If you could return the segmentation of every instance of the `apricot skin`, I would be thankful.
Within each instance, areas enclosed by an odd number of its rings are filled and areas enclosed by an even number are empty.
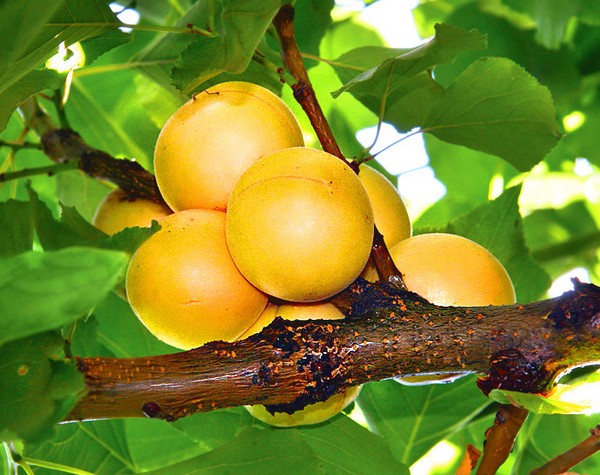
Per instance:
[[[445,306],[505,305],[515,302],[515,293],[510,277],[500,262],[486,249],[475,242],[461,236],[443,233],[432,233],[418,235],[402,241],[390,249],[391,256],[401,273],[408,289],[415,292],[435,304]]]
[[[365,188],[370,199],[374,214],[375,223],[380,233],[384,236],[384,240],[388,248],[409,237],[412,235],[412,228],[410,219],[404,202],[398,190],[383,174],[371,167],[364,164],[360,166],[359,177]]]
[[[135,313],[152,334],[164,342],[181,349],[189,349],[213,340],[233,341],[254,323],[267,304],[267,297],[249,283],[238,271],[229,254],[225,240],[225,213],[211,210],[188,210],[173,214],[161,221],[161,228],[141,245],[131,259],[126,276],[127,297]]]
[[[160,191],[168,205],[174,210],[197,208],[225,210],[230,192],[243,172],[260,157],[276,150],[304,144],[302,132],[295,117],[285,103],[277,96],[261,86],[244,82],[224,82],[197,94],[172,115],[164,125],[157,140],[154,157],[154,169]]]
[[[373,237],[373,213],[366,191],[354,172],[342,161],[332,155],[315,149],[297,147],[282,150],[261,158],[244,173],[235,187],[229,201],[227,216],[227,242],[233,258],[241,272],[257,287],[268,294],[284,300],[302,302],[320,301],[346,288],[362,271],[369,256]]]
[[[109,235],[112,235],[128,227],[150,227],[153,220],[159,221],[168,215],[172,214],[172,210],[165,205],[148,200],[131,198],[122,190],[118,188],[110,192],[101,202],[96,210],[92,222],[97,228]]]
[[[272,414],[263,405],[245,406],[249,413],[263,422],[276,427],[291,427],[321,423],[335,416],[357,398],[362,386],[354,386],[332,396],[326,400],[309,405],[303,409],[290,414],[279,412]],[[343,319],[344,315],[332,304],[327,302],[296,304],[290,303],[279,306],[269,304],[266,309],[256,322],[241,338],[245,338],[260,331],[278,316],[287,320],[316,320],[320,319],[335,320]]]

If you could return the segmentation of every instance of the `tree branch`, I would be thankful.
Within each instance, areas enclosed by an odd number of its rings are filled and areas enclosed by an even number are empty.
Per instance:
[[[132,359],[98,358],[78,358],[78,366],[85,378],[87,393],[66,420],[145,416],[172,421],[192,413],[247,404],[266,404],[272,411],[292,412],[314,402],[321,401],[348,387],[397,376],[433,372],[473,372],[485,374],[477,383],[486,392],[496,388],[536,393],[545,392],[558,375],[574,365],[591,364],[600,360],[600,288],[590,284],[577,283],[576,288],[560,297],[523,305],[476,307],[437,307],[415,294],[399,289],[388,283],[370,284],[360,280],[335,300],[347,315],[344,321],[285,321],[279,318],[261,332],[244,340],[231,343],[216,341],[186,352]]]
[[[20,106],[27,125],[41,137],[41,147],[44,153],[52,160],[58,163],[76,162],[78,168],[91,177],[110,181],[118,186],[131,197],[151,200],[166,205],[160,193],[154,176],[135,161],[114,158],[107,153],[89,146],[78,133],[70,129],[62,129],[57,127],[35,98],[31,98]],[[11,176],[18,179],[19,175],[15,174]]]
[[[600,450],[600,425],[590,430],[591,435],[579,444],[567,451],[551,460],[543,466],[532,471],[530,475],[551,475],[560,474],[565,472],[579,463],[593,455]]]
[[[501,405],[497,411],[494,424],[486,433],[486,440],[482,458],[476,474],[479,475],[494,475],[510,454],[516,437],[527,417],[529,412],[527,410],[511,405]]]

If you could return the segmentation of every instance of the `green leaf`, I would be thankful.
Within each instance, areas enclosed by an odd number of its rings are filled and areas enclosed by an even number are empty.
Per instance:
[[[50,461],[88,471],[96,474],[129,475],[136,472],[129,453],[124,426],[124,420],[108,420],[104,421],[90,421],[83,423],[76,423],[62,424],[56,427],[52,438],[37,444],[28,444],[26,455],[33,458]]]
[[[57,87],[57,82],[61,76],[52,71],[33,71],[57,52],[58,45],[64,42],[67,46],[79,41],[95,36],[115,28],[117,21],[106,3],[96,0],[82,3],[76,0],[33,0],[29,2],[3,2],[0,6],[0,18],[2,18],[2,27],[0,35],[4,53],[0,55],[0,130],[5,127],[8,117],[15,107],[32,94],[46,88]]]
[[[492,253],[503,264],[510,276],[516,291],[518,302],[528,302],[536,299],[543,295],[550,285],[550,279],[543,269],[536,263],[530,255],[525,243],[518,203],[521,187],[517,186],[508,189],[496,199],[488,203],[481,205],[464,215],[457,217],[449,223],[445,231],[464,236],[480,244]]]
[[[391,380],[365,385],[362,390],[358,402],[369,424],[377,434],[385,437],[396,459],[409,465],[415,462],[437,443],[460,430],[481,412],[490,403],[477,388],[473,377],[466,377],[452,383],[443,385],[405,386]]]
[[[243,431],[233,440],[208,453],[190,460],[149,473],[153,475],[166,474],[193,474],[197,473],[210,474],[236,473],[253,474],[296,474],[312,473],[319,474],[352,473],[408,474],[408,468],[393,459],[385,442],[380,438],[344,416],[339,416],[330,422],[313,427],[260,430],[249,428]]]
[[[600,374],[598,372],[587,380],[569,384],[558,384],[546,395],[530,394],[498,389],[492,390],[488,396],[492,399],[503,404],[516,404],[536,414],[600,414]]]
[[[88,248],[69,248],[48,253],[31,251],[3,260],[0,269],[0,344],[49,330],[59,328],[84,316],[108,293],[123,276],[128,259],[126,254],[119,252]]]
[[[65,417],[82,394],[84,389],[83,376],[77,371],[74,362],[67,362],[61,359],[63,340],[59,332],[50,332],[19,340],[3,345],[0,354],[0,437],[3,441],[19,438],[29,441],[38,439],[49,434],[53,426]]]
[[[521,67],[506,58],[480,58],[459,76],[430,108],[428,116],[422,126],[423,132],[428,132],[445,141],[465,146],[501,157],[521,171],[527,171],[544,158],[556,144],[560,137],[551,96],[547,88],[541,85]]]
[[[10,200],[0,204],[0,258],[9,257],[32,249],[33,241],[33,223],[30,204],[26,202],[14,200]]]
[[[52,70],[33,70],[19,80],[19,81],[4,89],[0,85],[0,132],[5,128],[10,117],[18,106],[27,98],[47,88],[59,88],[64,82],[65,75]]]
[[[256,48],[280,7],[285,2],[281,0],[266,0],[258,3],[252,0],[223,0],[222,28],[218,36],[209,37],[201,36],[183,51],[172,72],[172,78],[174,83],[184,94],[188,95],[204,82],[222,72],[242,73],[247,67]]]
[[[436,36],[431,40],[423,45],[404,52],[397,56],[393,56],[376,66],[366,70],[355,77],[333,93],[334,97],[361,84],[363,93],[370,89],[381,98],[381,92],[389,93],[401,87],[405,81],[437,65],[452,61],[461,52],[486,48],[486,38],[476,30],[466,31],[448,24],[439,24],[435,26]],[[368,60],[368,55],[373,55],[374,62],[386,54],[380,51],[375,55],[373,48],[353,50],[339,58],[334,63],[353,65],[358,62],[363,63]],[[390,56],[399,50],[389,50]]]

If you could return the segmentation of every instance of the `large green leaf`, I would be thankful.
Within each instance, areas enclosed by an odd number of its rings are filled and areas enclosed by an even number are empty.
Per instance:
[[[41,252],[31,251],[3,260],[0,269],[0,344],[49,330],[59,328],[84,316],[109,292],[122,277],[129,257],[122,252],[76,247],[50,252]]]
[[[401,87],[404,81],[437,65],[452,61],[461,52],[486,48],[486,38],[476,30],[466,31],[448,24],[439,24],[435,26],[436,34],[434,38],[428,42],[411,50],[401,51],[390,49],[388,57],[380,64],[365,70],[346,83],[343,87],[334,93],[334,97],[361,84],[363,93],[369,89],[380,96],[382,92],[388,94],[395,89]],[[337,59],[334,64],[340,64],[343,69],[345,65],[354,65],[371,61],[376,61],[387,56],[386,51],[377,51],[372,48],[368,48],[351,51]]]
[[[427,117],[422,125],[422,131],[428,132],[445,141],[465,146],[501,157],[521,171],[527,171],[544,158],[556,144],[560,137],[551,96],[547,88],[541,85],[519,65],[505,58],[481,58],[476,61],[455,80],[431,106]]]
[[[423,386],[404,386],[392,380],[366,385],[363,389],[359,398],[359,406],[363,411],[369,424],[375,432],[386,438],[395,457],[403,463],[412,464],[440,441],[460,430],[481,412],[490,403],[477,388],[473,377],[466,377],[452,383],[444,385],[435,384]]]
[[[154,475],[165,474],[222,474],[227,473],[262,474],[303,474],[307,473],[322,474],[349,473],[408,474],[408,468],[397,462],[391,455],[385,441],[344,416],[340,416],[332,421],[318,426],[302,428],[260,430],[251,428],[244,430],[232,441],[202,456],[150,473]]]
[[[185,94],[189,94],[204,82],[223,72],[241,73],[245,70],[251,60],[256,48],[275,15],[284,2],[283,0],[266,0],[258,3],[252,0],[223,0],[222,27],[217,36],[200,36],[183,51],[173,70],[172,77],[175,85]]]
[[[61,359],[63,340],[59,332],[49,332],[11,342],[2,346],[0,354],[0,440],[20,438],[27,440],[38,439],[49,434],[52,426],[64,418],[84,391],[83,376],[76,370],[74,362],[67,362]]]

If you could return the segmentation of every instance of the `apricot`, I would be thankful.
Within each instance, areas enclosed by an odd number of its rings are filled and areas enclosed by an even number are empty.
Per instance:
[[[360,166],[359,177],[367,192],[373,209],[375,224],[379,231],[384,236],[384,240],[388,248],[391,247],[400,241],[411,236],[412,232],[411,222],[404,201],[397,188],[381,173],[375,169],[364,164]]]
[[[168,205],[174,210],[198,208],[225,210],[230,193],[242,173],[261,156],[280,149],[304,144],[303,137],[299,124],[289,108],[279,97],[263,87],[248,82],[225,82],[198,93],[173,114],[164,125],[157,140],[154,156],[154,169],[160,191]]]
[[[225,212],[198,209],[178,212],[161,220],[161,229],[151,236],[140,246],[131,259],[126,276],[126,291],[131,306],[142,323],[159,339],[177,348],[189,349],[213,340],[233,341],[254,323],[267,304],[267,296],[254,287],[239,273],[229,253],[225,239]]]
[[[96,227],[108,235],[112,235],[128,227],[150,227],[153,220],[159,221],[168,215],[172,214],[172,210],[165,205],[150,200],[131,198],[120,188],[116,188],[107,195],[100,203],[94,215],[92,222]]]
[[[515,293],[510,277],[502,265],[487,249],[471,240],[461,236],[443,233],[432,233],[418,235],[401,241],[390,249],[391,256],[402,275],[407,288],[435,304],[443,306],[474,306],[511,304],[515,302]]]
[[[270,425],[280,427],[288,427],[315,424],[325,421],[336,415],[356,399],[362,386],[354,386],[332,396],[325,401],[315,403],[291,414],[280,412],[272,414],[262,405],[246,406],[247,411],[256,418]],[[253,327],[242,336],[244,338],[260,331],[278,316],[288,320],[316,320],[320,319],[335,320],[343,319],[344,315],[332,304],[327,302],[295,304],[291,303],[278,306],[270,304]]]
[[[446,306],[476,306],[513,304],[516,299],[513,285],[507,272],[499,261],[488,250],[471,240],[457,235],[442,233],[432,233],[414,236],[400,242],[391,248],[390,252],[394,262],[402,274],[407,288],[437,305]],[[412,385],[451,382],[462,375],[448,374],[446,375],[421,375],[397,378],[400,383]]]
[[[296,147],[278,151],[257,160],[242,176],[236,185],[229,200],[227,216],[227,242],[233,259],[244,276],[263,292],[284,300],[302,302],[320,301],[346,288],[362,271],[369,257],[373,235],[373,212],[366,190],[356,175],[347,164],[326,152],[304,147]]]

